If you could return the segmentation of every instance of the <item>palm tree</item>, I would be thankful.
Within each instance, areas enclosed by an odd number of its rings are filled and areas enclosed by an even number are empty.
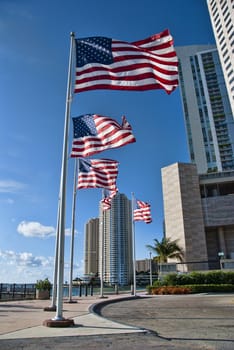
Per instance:
[[[177,240],[172,240],[169,238],[163,237],[161,241],[157,240],[159,239],[154,239],[154,245],[146,245],[147,248],[156,254],[156,256],[152,259],[160,263],[167,263],[168,258],[172,258],[177,259],[182,262],[184,255],[183,249],[178,245]]]

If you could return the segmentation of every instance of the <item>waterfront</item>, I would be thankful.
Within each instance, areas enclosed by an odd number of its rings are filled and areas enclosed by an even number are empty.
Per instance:
[[[11,300],[32,299],[36,299],[36,284],[18,284],[14,283],[10,284],[6,283],[0,283],[0,301]],[[100,293],[100,287],[86,284],[82,284],[78,285],[72,285],[72,297],[79,297],[96,295],[97,297]],[[103,291],[104,294],[112,294],[127,293],[132,294],[132,286],[127,286],[122,287],[112,286],[110,287],[104,286]],[[69,288],[71,287],[67,284],[64,284],[63,293],[64,298],[68,298],[70,293]],[[138,286],[137,289],[139,291],[146,290],[142,287]],[[54,289],[51,289],[51,297]]]

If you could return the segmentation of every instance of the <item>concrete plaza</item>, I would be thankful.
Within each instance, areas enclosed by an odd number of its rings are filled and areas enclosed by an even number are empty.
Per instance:
[[[25,350],[46,349],[77,349],[81,348],[96,349],[123,349],[127,350],[134,349],[192,350],[234,350],[234,294],[207,294],[151,296],[140,294],[135,297],[120,294],[118,295],[108,295],[107,298],[101,299],[97,296],[76,298],[77,303],[67,303],[64,299],[63,310],[63,316],[74,320],[74,326],[63,328],[56,328],[43,326],[43,320],[54,318],[55,312],[45,312],[43,308],[49,306],[49,301],[41,301],[37,300],[4,302],[0,302],[0,350],[17,349]]]

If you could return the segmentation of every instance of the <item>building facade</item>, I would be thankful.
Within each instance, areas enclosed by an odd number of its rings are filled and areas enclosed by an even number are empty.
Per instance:
[[[232,111],[232,115],[234,115],[234,4],[233,0],[207,0],[207,4],[211,22],[221,63],[228,94],[231,105]]]
[[[201,46],[195,46],[179,47],[176,49],[179,60],[179,72],[180,88],[186,128],[188,145],[189,149],[191,162],[197,165],[197,170],[200,175],[209,172],[220,172],[234,169],[234,128],[233,115],[226,88],[218,54],[214,46]]]
[[[197,174],[196,165],[180,163],[176,163],[162,169],[162,180],[164,207],[164,211],[166,228],[166,237],[174,240],[178,240],[180,247],[184,250],[185,254],[184,260],[189,263],[180,269],[184,271],[197,269],[202,270],[208,268],[207,263],[208,259],[207,254],[204,223],[201,202],[198,176]],[[197,262],[201,262],[199,267]]]
[[[162,169],[163,194],[165,222],[166,226],[166,237],[173,239],[177,239],[179,244],[185,251],[184,263],[178,265],[178,270],[184,272],[197,270],[220,269],[220,255],[226,264],[230,264],[234,258],[234,171],[198,175],[195,164],[176,163]]]
[[[151,263],[151,267],[152,273],[157,273],[158,271],[158,264],[154,261],[151,259],[144,259],[140,260],[136,260],[136,272],[139,273],[144,272],[144,273],[148,272],[149,274],[150,270],[150,265]]]
[[[85,243],[84,252],[84,274],[87,275],[95,275],[98,273],[99,255],[99,218],[91,218],[85,225],[85,240],[84,245]]]
[[[176,49],[179,60],[179,72],[180,88],[191,164],[176,163],[162,169],[162,179],[166,237],[176,239],[185,252],[184,263],[177,266],[180,271],[188,271],[214,269],[220,269],[220,257],[230,262],[234,257],[234,150],[234,125],[232,108],[225,82],[217,49],[213,46],[196,46],[180,47]]]
[[[103,270],[103,282],[113,285],[115,284],[124,285],[128,285],[132,283],[133,279],[133,256],[132,251],[133,247],[132,242],[132,208],[131,201],[123,194],[117,193],[111,202],[111,209],[103,211],[101,203],[100,202],[99,231],[100,232],[99,239],[99,254],[100,258],[99,263],[99,276]]]

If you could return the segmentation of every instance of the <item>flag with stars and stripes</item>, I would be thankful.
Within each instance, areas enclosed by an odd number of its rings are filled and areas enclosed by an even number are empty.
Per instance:
[[[111,204],[112,198],[116,195],[117,191],[118,190],[113,191],[109,191],[105,190],[104,193],[104,197],[101,201],[102,205],[102,209],[103,211],[111,209]]]
[[[75,40],[76,46],[76,75],[74,92],[79,92],[97,89],[132,90],[140,91],[140,90],[163,89],[169,94],[178,86],[178,59],[173,45],[174,41],[167,28],[161,33],[153,35],[146,39],[130,43],[105,37],[96,37],[78,38]]]
[[[116,191],[117,189],[116,185],[116,181],[118,173],[118,162],[114,160],[108,159],[79,159],[79,167],[78,182],[77,189],[90,188],[104,188],[108,189],[112,191]]]
[[[100,152],[106,150],[110,148],[117,148],[136,141],[132,131],[131,125],[129,124],[124,116],[122,118],[122,125],[118,124],[118,122],[111,118],[94,114],[85,115],[73,118],[73,139],[72,146],[71,157],[87,157]]]
[[[137,207],[134,211],[134,221],[143,221],[148,224],[152,222],[151,213],[151,208],[150,204],[147,203],[139,200],[136,201]]]

